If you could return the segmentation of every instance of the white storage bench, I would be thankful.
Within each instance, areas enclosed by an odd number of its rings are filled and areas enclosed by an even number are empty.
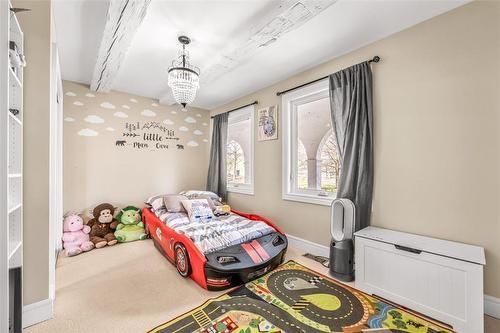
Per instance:
[[[356,272],[355,287],[369,294],[374,294],[453,326],[456,331],[462,333],[474,333],[483,332],[483,309],[484,305],[483,286],[483,266],[485,262],[484,249],[481,247],[384,229],[370,226],[355,233],[355,262]]]

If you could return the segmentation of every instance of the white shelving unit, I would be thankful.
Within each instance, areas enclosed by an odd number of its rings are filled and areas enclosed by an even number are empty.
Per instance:
[[[0,278],[1,286],[0,309],[0,332],[21,332],[22,294],[21,296],[23,255],[23,154],[23,67],[17,68],[12,65],[9,56],[10,43],[15,42],[18,54],[24,54],[24,35],[14,12],[10,10],[11,4],[7,1],[0,1],[0,126],[3,126],[0,130],[0,176],[1,194],[0,210],[1,214],[0,223]]]

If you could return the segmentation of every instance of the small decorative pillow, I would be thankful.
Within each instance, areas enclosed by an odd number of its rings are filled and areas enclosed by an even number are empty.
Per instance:
[[[151,206],[152,206],[154,201],[160,198],[164,198],[162,197],[168,194],[156,194],[158,195],[154,195],[146,199],[145,204]]]
[[[165,206],[163,201],[163,197],[159,197],[151,201],[151,208],[153,212],[160,211],[158,210],[165,209]]]
[[[183,199],[184,200],[188,200],[189,199],[185,196],[181,195],[168,195],[163,197],[163,201],[167,210],[172,213],[174,213],[187,212],[182,204]]]
[[[191,200],[185,200],[181,201],[189,216],[190,222],[206,222],[212,220],[214,216],[209,204],[206,199],[195,199]]]
[[[205,197],[208,197],[214,201],[214,202],[217,201],[221,202],[222,200],[216,193],[209,191],[193,190],[189,190],[187,191],[182,191],[180,194],[185,196],[189,198],[188,199],[192,200],[193,199],[197,199]]]

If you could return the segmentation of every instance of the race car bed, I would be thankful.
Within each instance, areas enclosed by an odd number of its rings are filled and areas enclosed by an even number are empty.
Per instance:
[[[191,222],[185,213],[154,212],[149,208],[144,208],[142,216],[147,232],[153,240],[155,247],[172,263],[176,266],[179,273],[184,277],[190,277],[202,287],[209,290],[220,290],[245,283],[265,274],[283,262],[288,243],[286,237],[282,231],[268,220],[257,215],[247,214],[233,210],[230,215],[218,217],[214,220],[209,222]]]

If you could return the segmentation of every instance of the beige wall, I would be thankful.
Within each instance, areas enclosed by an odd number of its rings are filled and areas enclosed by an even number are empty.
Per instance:
[[[49,291],[48,253],[49,243],[49,140],[50,100],[51,24],[51,5],[49,1],[22,1],[16,0],[12,3],[15,7],[30,8],[32,12],[19,14],[18,18],[24,33],[25,39],[24,43],[26,59],[28,64],[24,71],[24,189],[24,215],[23,280],[24,305],[47,299]]]
[[[373,67],[374,79],[375,182],[372,225],[485,246],[487,259],[485,293],[500,297],[500,182],[500,124],[499,120],[500,54],[500,2],[474,2],[326,63],[214,110],[213,114],[256,100],[263,106],[282,104],[276,92],[320,77],[378,55],[383,59]],[[279,140],[255,143],[255,196],[229,194],[229,202],[233,207],[246,211],[257,212],[277,222],[287,233],[326,245],[329,241],[329,207],[281,200],[281,132]]]
[[[183,189],[205,189],[208,155],[209,111],[188,107],[188,111],[184,113],[178,105],[169,107],[161,105],[151,99],[119,92],[101,94],[90,91],[87,86],[72,82],[64,81],[64,151],[64,210],[86,211],[90,207],[101,202],[108,202],[121,207],[131,204],[142,207],[145,199],[152,195],[160,193],[177,193]],[[141,129],[152,122],[164,126],[164,130],[174,130],[173,136],[180,140],[165,140],[169,133],[158,129]],[[167,148],[156,148],[156,141],[145,141],[142,133],[157,134],[163,138],[160,144],[170,146]],[[140,129],[129,132],[125,127],[127,123],[134,124],[139,123]],[[147,143],[149,147],[137,148],[133,143]],[[138,137],[124,137],[123,133],[138,133]],[[126,140],[123,146],[116,146],[116,140]],[[177,144],[182,145],[185,149],[178,149]],[[92,134],[96,136],[84,136],[79,134]]]

